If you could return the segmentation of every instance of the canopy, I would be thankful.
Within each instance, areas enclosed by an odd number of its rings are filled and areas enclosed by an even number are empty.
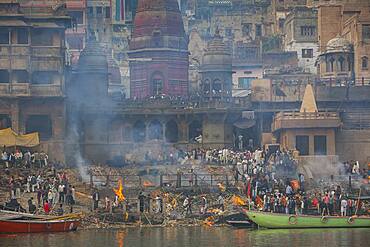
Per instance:
[[[23,135],[19,135],[10,128],[6,128],[8,129],[4,129],[0,130],[0,145],[3,146],[16,146],[29,147],[33,147],[39,145],[39,136],[38,132]]]

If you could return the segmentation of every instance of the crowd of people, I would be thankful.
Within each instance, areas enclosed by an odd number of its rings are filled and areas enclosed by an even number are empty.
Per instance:
[[[35,150],[32,154],[29,150],[23,152],[17,148],[14,152],[10,152],[4,149],[2,152],[2,164],[5,171],[9,178],[8,187],[10,201],[3,206],[4,209],[33,213],[43,213],[48,214],[52,212],[58,214],[63,214],[63,206],[67,204],[70,208],[69,211],[73,211],[73,206],[76,202],[75,189],[70,183],[65,172],[57,172],[57,166],[52,162],[48,163],[48,155],[43,151],[39,152]],[[27,204],[29,209],[24,209],[18,201],[19,200],[24,197],[28,198]],[[10,168],[25,168],[16,176],[12,175]]]
[[[17,167],[24,167],[28,168],[33,167],[40,167],[38,168],[44,167],[48,165],[48,155],[43,151],[38,152],[38,151],[31,152],[30,150],[26,150],[22,151],[21,149],[9,150],[8,150],[4,147],[1,153],[1,161],[2,165],[6,168]]]

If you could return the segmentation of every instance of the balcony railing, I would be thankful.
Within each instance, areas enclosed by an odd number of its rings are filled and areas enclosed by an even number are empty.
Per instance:
[[[58,85],[34,85],[27,83],[0,83],[0,96],[16,97],[21,96],[29,96],[50,97],[56,97],[63,96],[62,86]]]
[[[315,113],[307,112],[281,112],[277,114],[276,113],[275,120],[295,120],[300,119],[304,120],[309,119],[338,119],[339,115],[338,113],[334,112],[313,112]]]

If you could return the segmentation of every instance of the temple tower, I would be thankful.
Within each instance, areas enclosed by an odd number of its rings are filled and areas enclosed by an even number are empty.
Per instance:
[[[183,96],[187,96],[189,88],[188,75],[188,40],[185,33],[182,19],[177,0],[139,0],[137,10],[134,21],[134,27],[131,41],[129,45],[130,51],[128,52],[130,64],[130,91],[131,98],[142,98],[159,95]]]

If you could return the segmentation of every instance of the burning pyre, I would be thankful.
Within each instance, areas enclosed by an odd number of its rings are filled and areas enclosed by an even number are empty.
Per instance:
[[[125,200],[125,196],[123,194],[123,186],[122,181],[120,178],[118,181],[118,187],[117,189],[113,188],[113,190],[115,194],[118,198],[119,203],[120,202],[123,202]]]

